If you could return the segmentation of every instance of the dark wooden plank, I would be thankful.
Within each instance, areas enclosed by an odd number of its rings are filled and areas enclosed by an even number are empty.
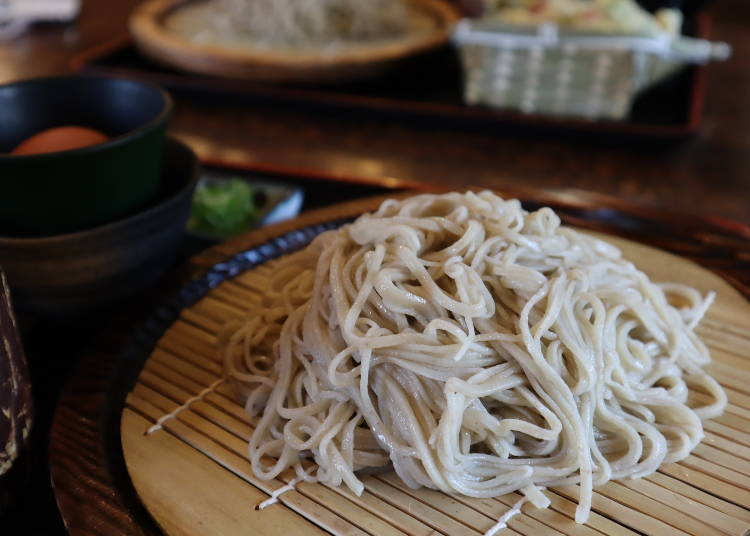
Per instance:
[[[107,387],[111,381],[115,366],[132,327],[148,311],[149,307],[137,307],[128,314],[115,316],[106,331],[99,336],[93,348],[78,364],[56,410],[50,437],[50,466],[57,502],[66,527],[71,534],[91,536],[116,536],[120,535],[147,536],[160,533],[139,503],[129,481],[114,438],[118,437],[119,419],[106,410],[108,397]]]

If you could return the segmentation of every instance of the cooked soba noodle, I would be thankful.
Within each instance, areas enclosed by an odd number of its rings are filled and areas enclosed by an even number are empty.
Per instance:
[[[262,307],[251,307],[245,318],[226,326],[221,338],[226,374],[255,423],[248,449],[253,470],[259,478],[270,479],[292,467],[299,478],[364,491],[357,470],[391,466],[405,483],[473,497],[493,497],[519,490],[535,505],[545,505],[541,487],[579,483],[581,492],[575,521],[586,522],[594,487],[613,479],[649,475],[663,463],[684,459],[703,437],[702,420],[719,415],[727,402],[724,391],[702,368],[711,360],[707,349],[693,331],[713,299],[681,284],[654,284],[611,245],[561,225],[558,216],[548,207],[528,214],[519,203],[487,192],[421,196],[384,202],[377,211],[319,237],[304,250],[281,259],[274,266]],[[691,408],[688,391],[696,389],[712,396],[712,405]]]
[[[222,21],[239,31],[251,36],[260,43],[280,45],[303,45],[328,44],[340,41],[364,41],[404,35],[408,29],[410,12],[406,0],[214,0],[217,14],[223,15]]]

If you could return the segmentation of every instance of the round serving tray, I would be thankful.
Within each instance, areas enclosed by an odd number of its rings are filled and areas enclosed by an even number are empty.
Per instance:
[[[150,0],[138,7],[131,16],[129,25],[135,44],[142,54],[160,63],[187,71],[223,77],[247,79],[262,82],[287,83],[330,83],[376,76],[405,60],[446,44],[459,17],[455,9],[449,4],[440,0],[407,0],[435,23],[433,30],[386,41],[331,50],[278,50],[254,47],[241,48],[212,43],[197,43],[167,28],[165,20],[176,11],[205,0]]]
[[[158,340],[179,315],[222,282],[267,259],[301,247],[318,232],[375,207],[379,200],[362,200],[305,214],[297,220],[255,231],[235,241],[212,248],[192,261],[194,272],[208,268],[208,273],[169,298],[132,337],[128,335],[132,322],[144,313],[136,310],[98,346],[98,350],[86,356],[62,398],[52,431],[51,462],[56,494],[64,520],[73,535],[106,534],[110,536],[130,534],[159,534],[159,529],[138,500],[124,462],[119,424],[125,400]],[[730,384],[733,408],[709,430],[710,442],[704,444],[716,458],[707,460],[705,454],[692,461],[692,466],[678,465],[660,473],[659,481],[639,483],[637,490],[624,486],[608,491],[599,499],[598,530],[579,529],[586,534],[634,534],[661,534],[658,530],[668,528],[676,534],[720,533],[741,535],[750,525],[744,483],[748,479],[747,390],[748,362],[732,356],[724,343],[749,338],[747,329],[737,325],[747,316],[748,303],[718,277],[681,259],[635,245],[636,249],[647,254],[649,266],[656,264],[677,278],[702,279],[726,297],[710,325],[721,329],[721,369],[727,349],[736,370],[720,372]],[[698,220],[689,225],[668,215],[615,208],[617,201],[599,196],[536,194],[528,205],[548,204],[559,211],[567,221],[613,232],[628,230],[721,270],[747,275],[747,267],[737,252],[747,248],[746,230]],[[537,513],[566,523],[553,524],[551,519],[517,518],[524,534],[579,534],[566,511],[573,512],[568,498],[560,496],[558,509]],[[449,502],[443,505],[441,520],[452,519],[472,534],[492,518],[477,505]],[[152,493],[144,492],[142,481],[137,484],[149,508],[169,533],[200,533],[206,526],[184,528],[164,523],[174,501],[159,493],[156,479]],[[253,487],[225,470],[221,470],[245,488]],[[175,441],[172,432],[160,431],[163,441]],[[624,497],[633,498],[632,508],[625,507]],[[426,527],[435,522],[434,515],[426,516]],[[129,338],[128,351],[122,352],[123,343]],[[395,485],[384,476],[386,489]]]
[[[265,265],[276,258],[307,245],[318,234],[343,222],[336,221],[297,230],[220,263],[200,280],[187,287],[181,304],[160,309],[159,319],[133,348],[133,364],[148,356],[127,399],[120,424],[125,462],[139,497],[160,526],[170,536],[212,533],[241,536],[251,528],[262,534],[315,534],[399,536],[419,534],[483,536],[520,497],[514,493],[491,499],[475,499],[423,489],[411,490],[393,472],[361,477],[366,489],[360,498],[345,489],[304,482],[279,497],[280,505],[261,511],[253,507],[292,482],[294,471],[286,471],[270,482],[256,478],[247,459],[247,446],[252,430],[229,385],[222,380],[222,364],[216,348],[221,325],[241,316],[249,304],[261,302],[273,270]],[[750,419],[750,362],[742,359],[750,337],[750,305],[737,291],[716,275],[682,258],[620,238],[606,237],[655,281],[672,281],[691,285],[704,294],[714,289],[717,297],[698,330],[715,358],[707,370],[726,388],[731,401],[724,415],[704,423],[706,438],[685,461],[661,465],[658,472],[642,479],[613,481],[595,489],[592,513],[586,525],[575,524],[572,519],[577,491],[575,486],[548,488],[546,495],[554,502],[549,509],[525,508],[499,535],[593,536],[597,531],[606,534],[718,536],[725,533],[741,536],[749,525],[740,508],[750,486],[749,435]]]

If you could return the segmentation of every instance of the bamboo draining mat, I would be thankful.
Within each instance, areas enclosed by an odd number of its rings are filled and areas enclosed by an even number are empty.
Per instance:
[[[221,364],[215,348],[217,330],[227,319],[240,315],[245,307],[259,300],[270,265],[265,265],[221,284],[193,306],[184,310],[158,343],[127,400],[121,423],[124,457],[140,499],[168,535],[228,534],[321,534],[327,532],[344,535],[481,535],[520,498],[516,493],[484,501],[427,490],[410,490],[393,473],[365,477],[366,491],[358,498],[346,489],[303,483],[280,497],[280,503],[258,512],[254,507],[291,480],[290,472],[271,482],[255,479],[245,453],[251,429],[241,407],[235,402],[227,383],[208,392],[204,391],[221,377]],[[726,388],[730,402],[724,415],[705,424],[706,437],[686,461],[663,465],[657,473],[644,479],[611,482],[595,491],[592,514],[586,526],[573,522],[577,491],[573,486],[548,489],[551,507],[541,511],[528,504],[498,535],[544,536],[549,535],[745,535],[750,529],[750,358],[750,305],[738,292],[715,274],[673,255],[622,239],[606,237],[655,280],[685,282],[704,292],[715,289],[718,298],[698,330],[711,349],[714,360],[709,372]],[[147,436],[151,426],[203,391],[205,395]]]

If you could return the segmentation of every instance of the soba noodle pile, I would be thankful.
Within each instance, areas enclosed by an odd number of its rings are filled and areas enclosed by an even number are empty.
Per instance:
[[[321,235],[307,248],[276,263],[262,306],[250,308],[245,319],[227,325],[221,338],[227,376],[256,422],[248,451],[256,476],[269,480],[290,467],[303,479],[364,491],[356,471],[391,464],[404,483],[475,497],[492,497],[520,490],[536,505],[546,504],[540,486],[580,484],[577,522],[586,522],[593,488],[615,478],[640,477],[655,472],[660,464],[684,459],[703,437],[701,420],[721,414],[727,398],[719,385],[701,369],[710,361],[709,351],[692,331],[713,299],[681,284],[654,284],[611,245],[563,226],[551,208],[526,213],[517,202],[485,193],[422,195],[399,201],[390,200],[353,223]],[[691,409],[687,396],[692,388],[712,395],[712,405]],[[305,457],[314,460],[313,469],[302,467]]]
[[[217,11],[225,16],[225,20],[235,29],[251,36],[260,43],[280,45],[304,45],[327,44],[338,41],[358,41],[384,38],[402,35],[407,31],[409,22],[409,11],[405,0],[215,0]]]

